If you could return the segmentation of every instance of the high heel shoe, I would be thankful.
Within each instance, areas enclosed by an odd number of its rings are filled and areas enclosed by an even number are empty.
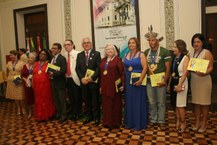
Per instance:
[[[184,133],[186,129],[186,125],[185,127],[180,127],[178,131],[180,133]]]
[[[32,115],[30,112],[28,115],[28,119],[31,119]]]
[[[199,127],[193,126],[192,129],[194,131],[198,131],[200,127],[199,125]]]
[[[202,128],[201,126],[198,131],[200,133],[204,133],[206,131],[207,127]]]
[[[19,109],[17,112],[18,117],[19,116],[21,115],[21,111]]]
[[[176,125],[176,127],[172,130],[176,132],[177,131],[179,131],[180,127],[180,118],[177,118]]]

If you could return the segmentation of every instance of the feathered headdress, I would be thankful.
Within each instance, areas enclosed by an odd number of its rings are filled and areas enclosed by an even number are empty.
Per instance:
[[[159,40],[160,41],[164,40],[163,39],[163,36],[159,36],[158,34],[159,33],[153,32],[153,28],[151,24],[149,28],[148,26],[148,30],[149,32],[145,34],[145,38],[148,40],[151,38],[155,38]]]

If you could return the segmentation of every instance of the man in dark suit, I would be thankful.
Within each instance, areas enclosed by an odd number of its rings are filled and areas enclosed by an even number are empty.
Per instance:
[[[82,42],[82,44],[84,51],[80,52],[77,56],[76,67],[76,71],[79,78],[81,82],[82,96],[83,94],[85,105],[86,117],[84,121],[84,124],[88,123],[94,119],[96,125],[98,125],[100,122],[100,110],[99,91],[99,85],[98,80],[97,82],[99,76],[100,70],[99,66],[101,61],[100,53],[92,49],[92,44],[90,38],[84,38]],[[89,77],[85,76],[87,70],[92,70],[94,73],[90,76]],[[92,106],[93,103],[93,108]]]
[[[50,71],[48,72],[50,76],[51,80],[51,83],[52,91],[54,99],[55,107],[57,112],[55,118],[56,119],[60,119],[61,124],[67,120],[66,113],[66,95],[65,97],[66,81],[65,77],[66,69],[66,60],[64,56],[60,54],[62,47],[60,43],[54,43],[51,50],[53,55],[53,58],[51,62],[53,64],[60,67],[60,70],[58,71]]]

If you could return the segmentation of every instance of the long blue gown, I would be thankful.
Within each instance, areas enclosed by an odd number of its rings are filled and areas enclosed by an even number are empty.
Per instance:
[[[129,60],[125,58],[124,60],[124,64],[126,72],[125,93],[125,108],[124,112],[125,114],[124,119],[124,123],[126,127],[127,128],[131,128],[136,130],[140,130],[146,128],[147,124],[148,114],[147,105],[147,101],[146,86],[135,86],[131,84],[130,83],[131,72],[138,72],[141,73],[142,71],[142,67],[140,58],[140,54],[139,57],[134,58],[130,60]],[[130,72],[128,69],[131,65],[133,68],[134,69]]]

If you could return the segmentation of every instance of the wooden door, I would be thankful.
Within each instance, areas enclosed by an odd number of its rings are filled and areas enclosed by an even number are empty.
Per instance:
[[[49,48],[48,43],[48,36],[47,19],[47,15],[45,11],[41,11],[43,12],[39,12],[27,14],[24,15],[25,31],[25,35],[26,39],[27,37],[32,39],[36,50],[38,51],[38,44],[37,40],[39,37],[40,41],[40,48]],[[44,38],[46,40],[46,44],[42,42]],[[31,46],[31,43],[30,44]]]
[[[208,41],[209,47],[210,47],[213,54],[215,60],[217,60],[217,13],[214,13],[210,14],[206,14],[206,36]]]

